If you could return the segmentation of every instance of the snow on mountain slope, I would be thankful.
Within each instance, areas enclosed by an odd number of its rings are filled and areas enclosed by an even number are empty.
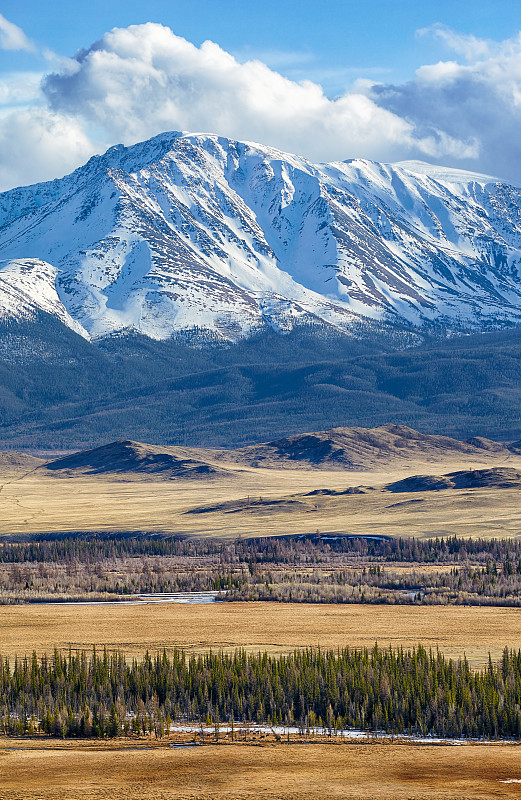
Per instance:
[[[29,319],[33,317],[38,309],[46,312],[56,317],[64,324],[85,338],[89,338],[88,334],[79,323],[70,317],[59,297],[55,285],[57,270],[46,262],[30,258],[0,262],[0,319]]]
[[[412,162],[388,166],[360,159],[319,165],[268,147],[204,134],[173,133],[127,148],[118,145],[63,179],[0,194],[0,258],[46,262],[48,295],[49,310],[72,327],[72,321],[95,338],[129,327],[159,339],[186,328],[208,329],[227,340],[243,336],[267,324],[283,331],[291,328],[296,321],[319,320],[348,332],[367,319],[414,326],[440,326],[456,330],[479,330],[521,323],[521,190],[484,176]],[[37,272],[24,274],[24,290],[35,300],[43,290]],[[17,303],[0,298],[5,314]],[[50,269],[56,269],[54,296]]]

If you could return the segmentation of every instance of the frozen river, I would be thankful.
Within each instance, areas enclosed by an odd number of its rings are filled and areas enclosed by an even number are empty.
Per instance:
[[[221,601],[226,593],[222,591],[197,591],[193,592],[155,593],[146,594],[130,595],[125,600],[91,601],[35,601],[29,604],[58,605],[111,605],[115,606],[138,605],[158,603],[201,604],[215,603]]]

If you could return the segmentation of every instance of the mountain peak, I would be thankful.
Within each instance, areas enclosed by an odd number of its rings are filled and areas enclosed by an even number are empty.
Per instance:
[[[26,271],[22,288],[8,284],[6,271],[1,286],[25,292],[31,302],[92,339],[131,329],[161,340],[186,329],[209,331],[216,339],[235,340],[268,326],[284,333],[299,324],[318,323],[355,335],[381,324],[407,329],[483,330],[521,322],[521,191],[487,177],[410,161],[390,166],[362,159],[316,165],[298,156],[253,143],[240,142],[211,134],[196,134],[174,131],[128,147],[118,144],[63,179],[0,194],[0,258],[6,263],[28,263],[32,259],[48,266],[46,282],[51,286],[52,302],[39,302],[40,268]],[[0,292],[0,314],[10,315],[16,302]]]

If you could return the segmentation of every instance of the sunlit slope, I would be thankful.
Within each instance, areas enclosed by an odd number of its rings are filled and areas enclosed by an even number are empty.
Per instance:
[[[268,326],[282,332],[314,320],[363,338],[375,323],[387,322],[403,330],[409,327],[463,330],[483,330],[521,322],[521,190],[487,176],[408,162],[391,166],[361,159],[320,165],[260,144],[240,142],[213,135],[170,132],[127,148],[119,144],[64,178],[0,194],[0,315],[32,315],[34,303],[89,339],[129,329],[163,340],[176,331],[198,328],[222,340],[235,340]],[[47,287],[39,302],[35,284]]]

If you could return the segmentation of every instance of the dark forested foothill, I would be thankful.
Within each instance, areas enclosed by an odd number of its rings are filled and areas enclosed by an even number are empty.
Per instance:
[[[466,438],[479,435],[502,441],[521,438],[520,387],[521,339],[520,328],[448,339],[436,337],[420,347],[412,346],[423,339],[414,332],[381,332],[360,339],[334,333],[322,326],[305,326],[283,336],[269,330],[229,346],[192,346],[191,337],[201,344],[197,330],[159,343],[139,334],[117,335],[89,343],[43,312],[37,322],[0,323],[0,439],[5,447],[76,449],[98,446],[116,438],[205,447],[229,447],[266,441],[302,431],[354,425],[372,427],[393,421],[428,432]]]
[[[501,662],[474,673],[465,660],[455,663],[420,646],[411,650],[381,650],[376,646],[371,650],[323,651],[309,648],[281,658],[262,653],[251,655],[239,650],[232,654],[217,653],[195,656],[176,650],[170,658],[165,652],[128,663],[122,653],[71,652],[38,659],[35,655],[10,662],[7,658],[0,661],[0,732],[19,736],[38,732],[58,736],[96,737],[153,733],[163,737],[172,722],[214,722],[246,721],[276,725],[298,725],[303,734],[316,724],[335,732],[346,728],[448,737],[521,738],[521,653],[505,649]]]

